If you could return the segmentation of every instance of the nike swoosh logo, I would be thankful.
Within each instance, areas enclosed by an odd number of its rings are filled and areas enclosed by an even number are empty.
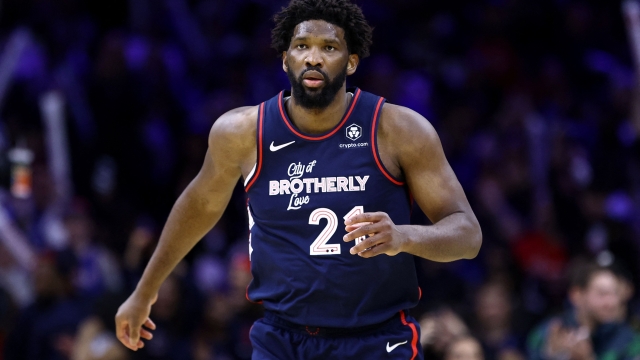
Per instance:
[[[271,151],[274,152],[279,150],[294,143],[295,143],[295,141],[291,141],[291,142],[276,146],[274,146],[274,142],[271,143],[270,148]]]
[[[399,346],[407,343],[409,341],[405,341],[403,342],[402,342],[395,344],[391,346],[390,346],[389,342],[387,343],[386,348],[387,352],[389,353],[395,349],[395,348]]]

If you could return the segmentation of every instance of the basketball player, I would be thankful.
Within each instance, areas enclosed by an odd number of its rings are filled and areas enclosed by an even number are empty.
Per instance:
[[[276,25],[272,34],[273,45],[282,55],[282,65],[291,82],[291,91],[284,91],[260,105],[235,109],[221,116],[212,127],[202,170],[178,198],[169,216],[156,249],[135,291],[121,306],[116,316],[117,337],[132,351],[143,347],[143,339],[150,340],[155,326],[148,317],[160,285],[189,250],[216,224],[228,203],[237,181],[243,177],[248,200],[250,234],[249,249],[253,279],[247,290],[247,299],[264,304],[265,316],[252,327],[253,359],[421,359],[418,324],[404,311],[416,305],[420,297],[413,255],[440,262],[476,257],[481,244],[481,230],[462,189],[445,158],[438,136],[428,121],[412,110],[386,103],[384,99],[356,88],[346,89],[345,78],[355,72],[361,59],[368,55],[372,31],[359,8],[347,0],[294,0],[275,17]],[[408,225],[413,198],[433,223],[430,227]]]

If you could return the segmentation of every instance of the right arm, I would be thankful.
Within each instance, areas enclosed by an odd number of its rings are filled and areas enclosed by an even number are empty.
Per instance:
[[[166,222],[158,244],[136,288],[129,298],[121,305],[116,316],[116,330],[118,339],[128,348],[134,351],[144,346],[140,337],[150,340],[152,336],[150,332],[142,328],[142,324],[152,330],[156,327],[149,318],[151,306],[155,301],[160,286],[178,264],[203,236],[212,229],[222,215],[230,199],[237,182],[248,166],[252,166],[256,156],[256,121],[258,114],[258,107],[246,107],[233,110],[221,116],[213,125],[208,138],[209,147],[200,171],[179,197],[174,205]]]

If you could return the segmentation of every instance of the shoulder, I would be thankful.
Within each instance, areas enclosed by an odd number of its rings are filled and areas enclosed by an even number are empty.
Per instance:
[[[435,130],[429,121],[417,112],[409,108],[389,103],[385,103],[381,110],[380,121],[380,126],[387,130],[397,132],[399,136],[418,135],[428,135],[432,136],[436,134]],[[418,130],[418,134],[414,133]]]
[[[243,160],[255,153],[257,125],[257,121],[259,110],[259,106],[252,106],[240,107],[229,111],[218,118],[211,127],[208,140],[210,150],[214,150],[223,154],[231,159],[238,159]]]
[[[626,347],[626,352],[628,356],[632,356],[635,358],[636,356],[640,356],[640,334],[634,330],[630,329],[632,333],[632,334],[631,338]]]
[[[255,133],[256,129],[256,123],[260,106],[254,106],[240,107],[229,111],[219,117],[214,123],[210,132],[210,137],[227,136],[242,136],[252,132]]]
[[[406,107],[388,103],[383,106],[381,111],[378,128],[378,136],[381,144],[394,153],[395,158],[413,155],[420,156],[425,152],[430,152],[441,148],[440,141],[436,131],[430,122],[420,114]]]
[[[253,137],[253,141],[255,144],[255,137],[259,106],[245,106],[234,109],[222,114],[213,124],[209,133],[209,146],[217,146],[219,141],[223,141],[228,145],[240,145]]]

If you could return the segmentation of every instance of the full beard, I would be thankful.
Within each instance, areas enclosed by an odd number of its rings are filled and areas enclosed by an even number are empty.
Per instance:
[[[347,65],[333,80],[329,79],[328,75],[317,67],[310,67],[304,70],[297,79],[289,66],[287,70],[287,75],[292,87],[292,95],[296,103],[305,108],[311,110],[321,110],[327,108],[335,98],[336,95],[343,85],[346,79],[347,73]],[[303,74],[310,70],[318,71],[324,77],[324,86],[318,89],[308,89],[303,86]]]

